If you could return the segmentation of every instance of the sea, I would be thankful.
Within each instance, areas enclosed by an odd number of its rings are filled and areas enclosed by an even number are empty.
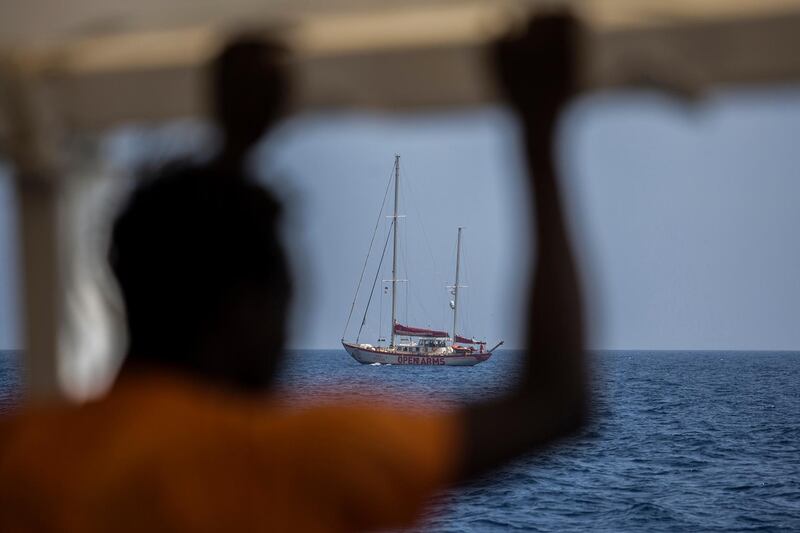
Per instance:
[[[734,531],[800,531],[800,352],[662,351],[606,351],[592,353],[592,420],[581,434],[518,460],[501,471],[439,495],[418,531],[429,532],[558,531],[667,532]],[[342,350],[289,351],[279,384],[285,392],[302,398],[336,391],[369,399],[378,392],[392,398],[408,394],[437,408],[482,400],[502,394],[513,381],[525,354],[511,350],[498,350],[490,361],[473,367],[359,365]],[[18,353],[0,353],[0,411],[11,409],[19,400]]]

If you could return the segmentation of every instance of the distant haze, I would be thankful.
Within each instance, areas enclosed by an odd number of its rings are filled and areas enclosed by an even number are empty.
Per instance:
[[[597,95],[578,104],[564,123],[562,156],[565,187],[586,282],[592,347],[613,349],[800,349],[800,247],[795,233],[800,226],[800,149],[800,89],[721,93],[691,108],[651,94]],[[483,109],[470,112],[392,117],[345,113],[301,117],[281,128],[260,154],[259,170],[288,202],[287,238],[297,272],[298,301],[291,346],[334,349],[339,343],[395,155],[401,153],[401,233],[400,277],[410,282],[400,286],[400,320],[412,325],[451,329],[446,284],[453,282],[456,226],[464,226],[463,333],[519,347],[524,337],[520,325],[529,248],[524,182],[514,120],[499,109]],[[0,179],[0,350],[21,345],[14,294],[19,282],[11,243],[16,229],[7,179]],[[389,294],[385,292],[390,256],[386,257],[361,340],[371,342],[388,333]],[[383,217],[348,337],[355,336],[390,222]]]

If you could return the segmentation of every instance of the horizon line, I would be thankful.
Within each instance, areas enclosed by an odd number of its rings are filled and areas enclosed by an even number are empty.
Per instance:
[[[627,351],[643,351],[666,352],[722,352],[726,351],[749,352],[800,352],[800,347],[796,348],[750,348],[734,347],[712,348],[687,348],[683,347],[677,348],[652,347],[620,348],[602,348],[590,347],[585,350],[590,352]],[[344,351],[344,349],[338,346],[326,347],[298,347],[290,346],[283,349],[287,351],[301,351],[320,350],[331,351],[340,350]],[[25,347],[0,347],[0,352],[25,352]],[[527,349],[524,347],[511,347],[505,346],[495,351],[521,351]]]

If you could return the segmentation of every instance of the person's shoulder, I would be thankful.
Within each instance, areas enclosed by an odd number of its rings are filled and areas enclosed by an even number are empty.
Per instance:
[[[79,441],[85,442],[87,436],[83,406],[58,403],[48,403],[29,406],[19,407],[12,413],[6,414],[0,422],[0,476],[20,469],[24,469],[37,462],[37,456],[40,465],[55,463],[54,456],[62,456],[66,460],[79,446],[72,446]]]
[[[456,451],[460,446],[460,413],[455,410],[408,409],[405,402],[394,403],[387,400],[375,400],[368,402],[360,401],[337,401],[299,408],[271,409],[268,426],[276,433],[285,432],[287,438],[304,440],[310,443],[325,442],[334,447],[338,444],[340,449],[367,454],[385,455],[404,458],[410,462],[420,461],[432,467],[447,469],[447,457],[457,455]]]
[[[348,513],[344,521],[353,529],[368,529],[410,526],[437,491],[443,489],[455,480],[457,466],[463,445],[460,441],[460,416],[457,411],[408,410],[380,401],[365,402],[363,398],[356,402],[336,402],[299,409],[272,409],[258,442],[266,442],[275,455],[272,459],[280,462],[291,473],[288,485],[302,488],[303,497],[323,502],[337,510],[359,508],[359,513]]]

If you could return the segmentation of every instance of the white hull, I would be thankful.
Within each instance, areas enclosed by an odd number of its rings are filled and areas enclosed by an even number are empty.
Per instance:
[[[492,352],[478,352],[470,354],[446,354],[406,353],[396,353],[384,348],[367,348],[354,344],[343,342],[344,349],[358,362],[364,364],[371,364],[375,363],[393,365],[460,366],[473,366],[491,358]]]

